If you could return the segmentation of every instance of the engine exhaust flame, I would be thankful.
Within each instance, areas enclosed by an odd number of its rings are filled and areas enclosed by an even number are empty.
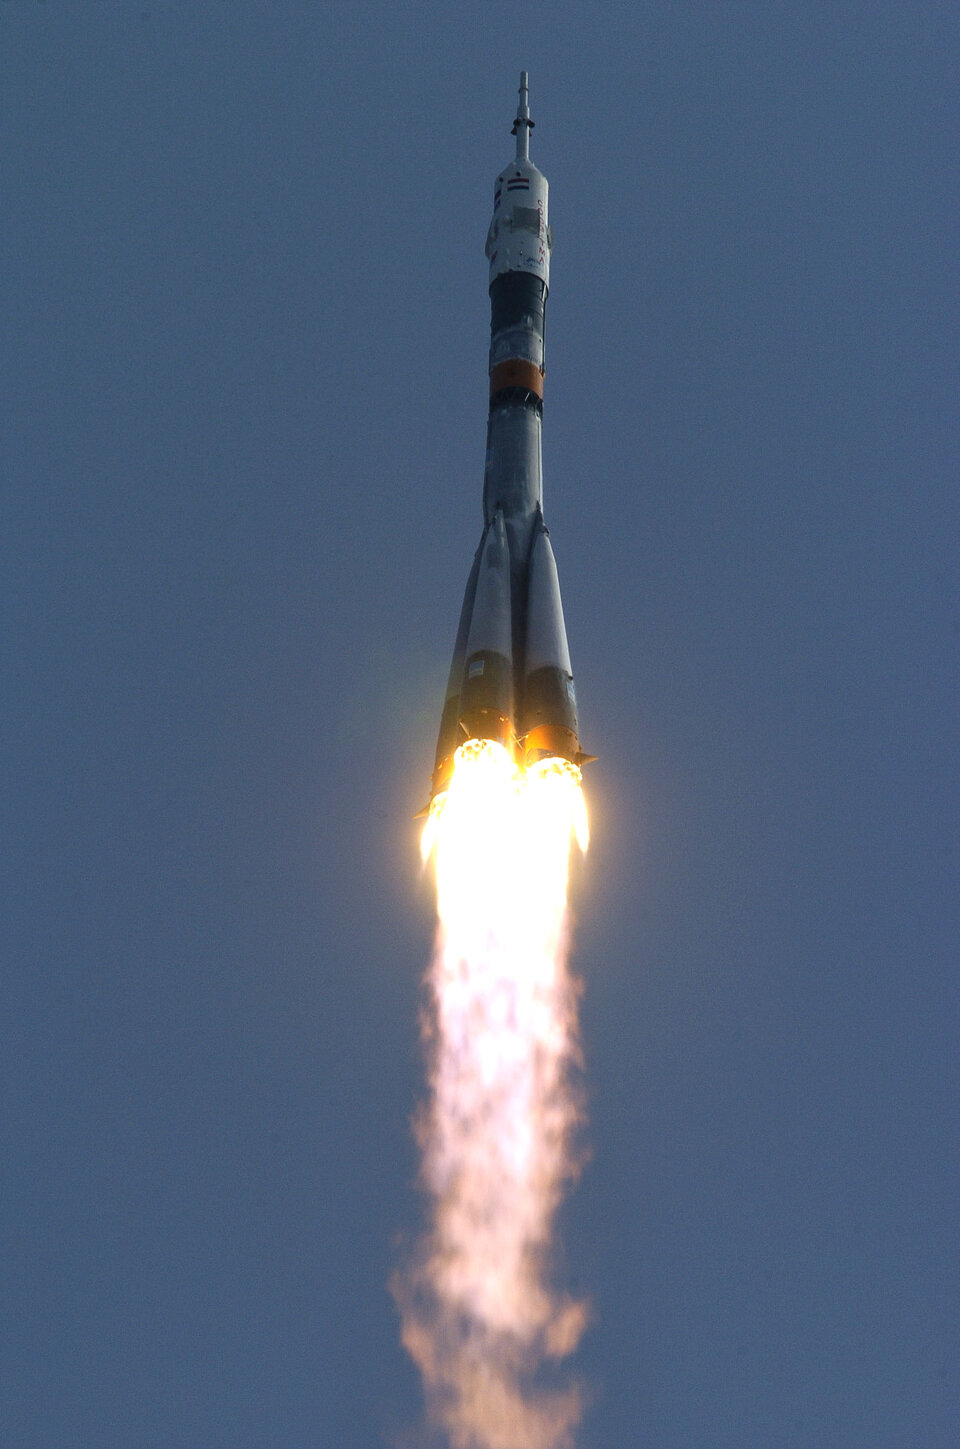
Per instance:
[[[445,1430],[453,1449],[568,1449],[583,1406],[580,1390],[542,1388],[543,1368],[572,1354],[586,1325],[587,1306],[557,1292],[550,1280],[553,1222],[563,1191],[579,1170],[572,1138],[582,1113],[571,1073],[578,1063],[577,988],[566,967],[568,859],[573,837],[586,849],[587,825],[578,768],[554,758],[521,775],[501,745],[473,740],[459,748],[449,790],[434,803],[423,834],[423,857],[435,859],[439,924],[436,950],[428,978],[430,999],[425,1031],[430,1061],[430,1097],[417,1122],[423,1183],[431,1204],[431,1225],[392,1285],[402,1316],[403,1342],[422,1371],[431,1418]]]

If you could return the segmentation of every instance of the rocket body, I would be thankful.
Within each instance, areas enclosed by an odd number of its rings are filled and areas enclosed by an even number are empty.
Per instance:
[[[522,74],[516,122],[516,158],[496,177],[493,214],[486,244],[491,305],[490,393],[483,495],[483,532],[466,587],[437,746],[431,796],[441,794],[450,778],[455,750],[468,739],[493,740],[504,745],[523,766],[555,756],[579,765],[588,758],[580,751],[576,703],[555,561],[542,511],[542,431],[545,317],[552,240],[549,225],[547,180],[528,158],[531,128],[526,72]]]

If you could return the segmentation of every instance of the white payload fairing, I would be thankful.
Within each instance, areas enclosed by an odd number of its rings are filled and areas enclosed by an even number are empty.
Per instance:
[[[580,750],[577,709],[555,560],[543,518],[541,441],[544,365],[544,322],[552,241],[548,215],[548,182],[529,158],[531,129],[527,72],[522,73],[516,122],[516,157],[496,178],[493,214],[486,245],[491,303],[490,394],[483,500],[484,529],[466,587],[439,733],[431,797],[447,789],[457,748],[469,739],[492,740],[505,746],[523,767],[553,756],[579,766],[590,758]]]

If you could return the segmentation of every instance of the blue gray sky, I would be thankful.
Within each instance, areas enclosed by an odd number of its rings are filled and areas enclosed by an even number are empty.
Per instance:
[[[409,1119],[423,1088],[417,1019],[433,915],[415,844],[462,587],[480,529],[488,316],[483,243],[522,68],[531,74],[534,157],[550,179],[554,250],[548,332],[544,486],[580,696],[594,842],[576,889],[592,1161],[562,1216],[565,1281],[594,1300],[595,1322],[576,1363],[594,1393],[582,1449],[955,1449],[960,1411],[958,1263],[958,530],[957,15],[948,3],[502,4],[3,3],[0,7],[3,154],[2,295],[4,894],[2,1001],[3,1442],[13,1449],[361,1449],[416,1434],[420,1396],[386,1287],[400,1236],[421,1220]]]

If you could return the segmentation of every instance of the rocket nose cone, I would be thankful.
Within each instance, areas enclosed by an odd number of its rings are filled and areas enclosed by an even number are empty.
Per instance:
[[[517,115],[512,128],[512,134],[516,136],[517,144],[516,154],[518,159],[527,159],[529,155],[529,134],[535,123],[530,119],[529,100],[528,73],[524,70],[521,74]]]

